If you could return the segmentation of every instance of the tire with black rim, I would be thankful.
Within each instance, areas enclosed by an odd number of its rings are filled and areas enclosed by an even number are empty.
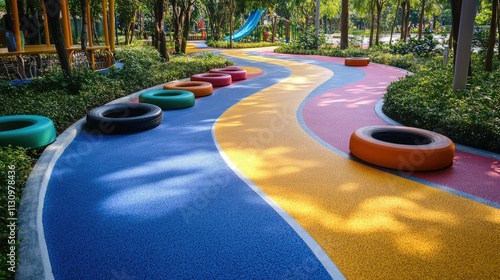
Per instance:
[[[10,145],[34,149],[47,146],[56,140],[56,130],[53,121],[49,118],[37,115],[13,115],[11,116],[4,116],[0,117],[0,146],[6,146]]]
[[[359,129],[352,133],[350,140],[349,147],[352,154],[358,158],[372,164],[388,168],[409,171],[428,171],[442,169],[451,166],[453,162],[455,148],[453,142],[446,136],[427,130],[409,127],[391,126],[370,126]]]
[[[122,103],[120,104],[111,104],[102,106],[94,109],[88,112],[86,118],[86,124],[88,129],[93,132],[98,132],[104,134],[126,134],[140,132],[154,128],[160,125],[162,121],[162,109],[156,105],[143,103]]]

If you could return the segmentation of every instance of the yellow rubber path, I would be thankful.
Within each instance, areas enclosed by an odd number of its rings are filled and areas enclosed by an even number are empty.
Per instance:
[[[303,130],[296,119],[296,113],[300,104],[313,89],[331,77],[334,73],[322,67],[291,61],[247,55],[243,50],[225,52],[226,55],[281,65],[290,69],[292,73],[290,77],[243,100],[224,113],[214,126],[214,134],[222,150],[236,167],[293,217],[321,246],[347,279],[500,279],[500,210],[397,176],[374,169],[341,156],[318,143]]]

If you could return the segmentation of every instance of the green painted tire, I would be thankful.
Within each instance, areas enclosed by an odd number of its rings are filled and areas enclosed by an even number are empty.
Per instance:
[[[180,109],[190,107],[195,104],[195,96],[192,92],[184,90],[171,90],[160,89],[156,90],[152,90],[142,93],[139,97],[139,101],[142,103],[147,103],[156,105],[163,109]]]
[[[0,117],[0,146],[7,146],[9,145],[35,149],[49,145],[56,140],[56,130],[53,121],[47,117],[35,115],[13,115],[11,116],[4,116]]]

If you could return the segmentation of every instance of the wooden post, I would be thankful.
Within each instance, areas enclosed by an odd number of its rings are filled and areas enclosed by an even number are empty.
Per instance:
[[[60,8],[62,16],[62,23],[64,36],[66,48],[70,48],[72,44],[70,29],[69,22],[69,16],[67,10],[67,0],[62,0],[60,1],[61,5]]]
[[[11,0],[12,9],[13,17],[13,29],[15,30],[11,30],[14,32],[16,41],[16,50],[19,52],[23,51],[22,50],[21,32],[20,28],[19,19],[19,14],[18,9],[17,0]]]
[[[86,7],[87,11],[86,15],[87,25],[88,39],[88,43],[90,47],[93,46],[93,45],[92,26],[91,25],[91,15],[90,5],[88,0],[86,0]]]
[[[114,51],[115,49],[115,24],[114,5],[114,0],[110,0],[109,2],[110,24],[110,31],[111,33],[109,37],[110,37],[110,47],[111,51]]]
[[[42,0],[42,7],[43,11],[44,25],[45,36],[46,44],[47,48],[50,48],[50,36],[49,32],[47,12],[45,6],[44,0]]]
[[[102,0],[103,19],[103,24],[105,41],[105,45],[109,47],[110,43],[109,36],[109,31],[107,15],[107,4],[106,6],[107,1],[106,0]]]

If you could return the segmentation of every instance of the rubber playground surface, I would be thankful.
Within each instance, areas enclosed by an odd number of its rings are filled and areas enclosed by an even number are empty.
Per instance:
[[[372,63],[365,67],[345,67],[341,58],[274,54],[271,49],[222,51],[249,73],[249,79],[215,90],[213,95],[197,99],[195,106],[185,109],[163,111],[163,123],[155,129],[128,135],[97,135],[75,128],[45,174],[46,184],[40,188],[37,223],[40,257],[44,265],[45,275],[57,279],[423,279],[500,279],[500,156],[458,146],[452,168],[430,172],[400,172],[371,166],[350,156],[348,148],[350,133],[363,126],[394,123],[380,113],[380,101],[388,85],[407,74],[404,70]],[[21,261],[20,273],[28,274],[25,264]],[[136,95],[126,101],[136,103]],[[82,120],[75,127],[84,126]]]

